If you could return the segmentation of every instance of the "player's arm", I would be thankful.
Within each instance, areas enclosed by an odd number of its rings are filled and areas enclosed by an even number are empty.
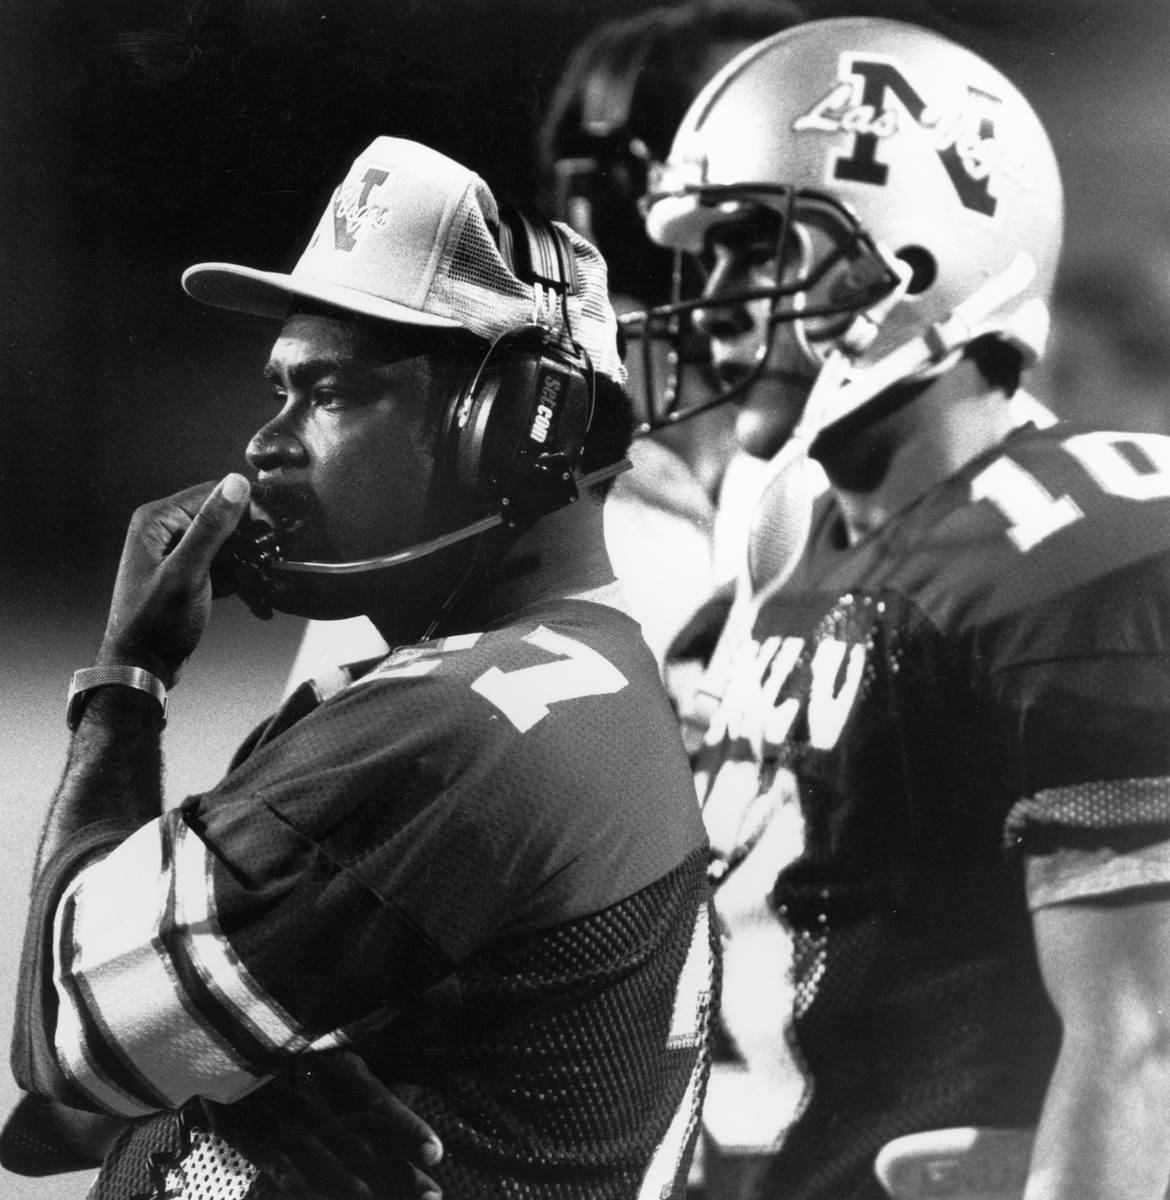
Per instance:
[[[210,565],[214,555],[246,510],[250,488],[242,476],[232,475],[219,484],[203,484],[137,510],[128,530],[96,666],[139,667],[170,688],[203,634],[211,605]],[[52,804],[37,857],[37,874],[87,827],[102,822],[131,832],[158,814],[161,807],[159,735],[163,726],[160,705],[150,694],[131,687],[101,687],[86,695],[63,779]]]
[[[199,907],[200,886],[179,886],[174,852],[188,827],[178,818],[160,822],[160,707],[150,695],[127,688],[101,688],[88,697],[38,852],[20,987],[13,1059],[18,1082],[35,1093],[89,1109],[131,1115],[178,1104],[187,1095],[201,1094],[200,1078],[220,1097],[249,1094],[268,1072],[237,1045],[226,1051],[205,1018],[217,988],[227,989],[218,1022],[264,1020],[263,1012],[226,1012],[252,984],[214,954],[221,974],[196,1002],[154,952],[169,938],[168,962],[184,965],[190,980],[212,977],[191,949],[189,903]],[[412,1196],[438,1191],[412,1163],[437,1161],[440,1149],[433,1133],[373,1077],[356,1055],[332,1055],[313,1072],[280,1070],[253,1102],[219,1109],[216,1124],[224,1136],[278,1171],[291,1194],[306,1194],[323,1180],[330,1194],[364,1196],[374,1189]],[[138,510],[127,537],[98,664],[137,665],[170,686],[205,628],[211,598],[208,571],[213,554],[242,516],[247,500],[246,480],[236,476],[231,487],[204,485]],[[36,1172],[70,1169],[54,1135]],[[48,1103],[50,1117],[70,1111]],[[166,1047],[182,1044],[185,1053],[175,1056]],[[183,1064],[178,1079],[166,1067]]]
[[[53,921],[60,896],[85,863],[114,846],[159,815],[161,808],[160,734],[164,724],[160,705],[152,695],[132,687],[106,686],[86,693],[62,780],[51,804],[36,860],[21,976],[13,1056],[18,1081],[35,1092],[75,1094],[61,1077],[53,1046],[56,1007],[50,981]],[[137,510],[127,534],[97,665],[142,668],[169,688],[202,634],[210,610],[211,590],[208,573],[212,558],[246,509],[249,487],[244,477],[232,475],[220,484],[204,484]]]
[[[1170,1015],[1170,888],[1163,887],[1038,908],[1033,918],[1038,957],[1045,983],[1063,1026],[1063,1041],[1038,1128],[1025,1200],[1163,1200],[1170,1171]]]

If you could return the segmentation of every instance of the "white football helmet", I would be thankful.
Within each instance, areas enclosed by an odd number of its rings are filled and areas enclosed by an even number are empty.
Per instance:
[[[944,37],[902,22],[872,18],[837,18],[809,22],[759,42],[728,63],[695,98],[643,203],[650,238],[681,253],[702,256],[711,228],[766,206],[780,215],[774,287],[749,293],[680,297],[628,324],[633,335],[670,336],[685,332],[691,310],[770,298],[770,327],[790,321],[801,352],[820,374],[808,412],[817,433],[897,383],[944,371],[973,339],[991,333],[1018,347],[1027,366],[1042,354],[1048,330],[1047,300],[1056,268],[1063,228],[1062,192],[1056,159],[1040,121],[1020,92],[987,62]],[[660,425],[689,413],[660,413]]]

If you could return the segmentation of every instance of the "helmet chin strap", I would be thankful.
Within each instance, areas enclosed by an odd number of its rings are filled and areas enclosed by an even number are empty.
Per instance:
[[[943,320],[926,327],[921,334],[906,341],[869,366],[856,367],[853,360],[872,343],[893,306],[904,298],[908,277],[904,276],[902,285],[872,309],[858,316],[841,340],[841,348],[830,352],[812,387],[797,430],[810,442],[822,430],[856,411],[883,392],[904,381],[926,379],[945,370],[962,349],[983,332],[989,318],[1004,311],[1033,281],[1037,269],[1031,256],[1022,252],[999,274],[990,278],[963,301]],[[1029,349],[1042,339],[1042,327],[1048,316],[1042,301],[1034,300],[1021,305],[999,329],[1007,339]]]
[[[870,366],[857,368],[852,361],[874,342],[885,318],[906,293],[910,273],[900,261],[895,268],[903,282],[889,296],[857,317],[839,341],[841,348],[830,351],[814,382],[795,430],[771,461],[750,530],[745,565],[747,583],[753,596],[773,591],[786,581],[806,548],[811,521],[812,506],[820,480],[808,452],[819,432],[859,409],[892,386],[911,379],[921,380],[941,371],[983,329],[988,319],[1005,309],[1032,282],[1036,267],[1030,256],[1021,253],[1003,272],[987,281],[940,322],[930,326]],[[1048,312],[1040,300],[1031,300],[1020,306],[998,330],[1022,348],[1034,348],[1043,341]]]

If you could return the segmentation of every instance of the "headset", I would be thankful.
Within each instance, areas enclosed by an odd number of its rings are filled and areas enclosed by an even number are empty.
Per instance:
[[[626,458],[577,479],[576,473],[595,408],[595,373],[587,352],[573,337],[567,300],[580,289],[572,245],[565,231],[539,215],[502,204],[496,237],[501,256],[516,277],[534,288],[533,321],[504,332],[491,345],[476,370],[450,400],[441,427],[438,462],[459,505],[472,516],[467,525],[395,553],[345,562],[318,562],[284,559],[276,535],[266,524],[246,518],[221,549],[212,568],[213,594],[238,593],[258,617],[272,616],[272,575],[352,576],[402,565],[501,526],[520,532],[542,516],[577,501],[579,491],[631,468]]]
[[[514,527],[574,501],[578,493],[574,475],[594,411],[596,379],[588,355],[573,337],[567,299],[580,291],[574,251],[566,233],[549,220],[511,207],[501,207],[497,241],[501,256],[518,279],[534,287],[533,323],[516,327],[496,339],[466,387],[453,398],[444,423],[443,462],[453,493],[472,512],[497,511],[506,525]]]

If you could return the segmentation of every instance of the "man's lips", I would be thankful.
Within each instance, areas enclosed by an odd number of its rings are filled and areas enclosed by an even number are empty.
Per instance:
[[[283,515],[277,515],[264,506],[253,502],[250,507],[250,515],[253,520],[262,522],[270,526],[279,534],[286,537],[296,533],[306,524],[306,518]]]
[[[281,487],[260,480],[254,487],[250,511],[252,517],[267,524],[275,531],[281,557],[302,558],[313,549],[311,532],[315,498],[306,489]]]

